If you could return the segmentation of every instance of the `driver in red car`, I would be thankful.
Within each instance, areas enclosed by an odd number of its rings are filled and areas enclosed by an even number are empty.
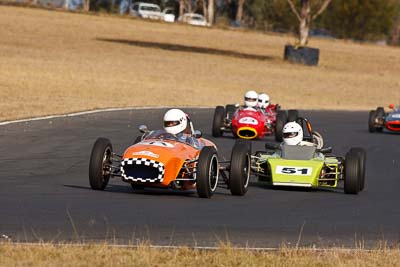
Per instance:
[[[258,95],[258,105],[262,111],[266,114],[272,114],[279,106],[280,105],[270,103],[270,98],[268,94],[262,93]]]
[[[253,90],[252,90],[245,92],[244,101],[244,107],[247,108],[252,108],[256,109],[258,106],[258,93]]]

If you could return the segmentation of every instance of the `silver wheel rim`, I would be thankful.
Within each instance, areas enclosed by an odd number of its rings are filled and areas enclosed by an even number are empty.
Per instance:
[[[107,181],[106,180],[109,176],[110,175],[109,170],[107,165],[111,163],[110,161],[111,153],[111,148],[109,147],[107,147],[103,155],[102,166],[102,179],[103,183]]]
[[[249,183],[250,173],[250,162],[249,157],[250,156],[246,155],[246,162],[243,170],[245,175],[245,179],[244,188],[247,188]]]
[[[208,175],[210,189],[213,193],[215,191],[218,183],[219,174],[218,161],[216,155],[214,154],[212,158],[211,158]]]

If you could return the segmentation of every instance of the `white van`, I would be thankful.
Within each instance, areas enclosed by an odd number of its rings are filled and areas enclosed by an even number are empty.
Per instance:
[[[144,18],[154,19],[158,20],[163,19],[164,15],[163,15],[159,6],[155,4],[140,2],[135,2],[137,3],[133,3],[130,5],[130,9],[129,11],[130,15],[139,17]]]

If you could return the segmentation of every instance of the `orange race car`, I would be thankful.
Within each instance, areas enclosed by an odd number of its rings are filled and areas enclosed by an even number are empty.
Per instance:
[[[91,188],[97,190],[104,190],[108,183],[110,177],[121,177],[124,182],[130,183],[134,189],[141,189],[148,187],[169,188],[183,190],[196,189],[200,198],[210,198],[216,190],[217,186],[228,187],[233,195],[243,195],[247,192],[250,174],[250,144],[246,141],[237,143],[233,148],[230,161],[219,161],[216,145],[207,139],[201,138],[202,132],[193,130],[185,135],[185,139],[179,138],[175,135],[162,130],[149,131],[145,125],[141,125],[139,129],[142,134],[135,140],[134,144],[127,148],[122,155],[114,154],[110,140],[103,138],[98,138],[94,145],[91,153],[89,171],[89,179]]]

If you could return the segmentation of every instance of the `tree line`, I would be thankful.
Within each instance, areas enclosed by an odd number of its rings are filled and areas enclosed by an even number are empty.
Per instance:
[[[309,4],[309,14],[319,14],[315,19],[308,21],[310,29],[317,29],[337,38],[361,41],[385,41],[393,45],[400,45],[400,0],[307,0]],[[187,12],[193,12],[201,14],[212,24],[216,23],[221,24],[227,23],[236,27],[244,27],[264,31],[282,32],[299,34],[299,16],[294,10],[303,12],[301,8],[305,0],[132,0],[137,1],[150,2],[158,4],[162,7],[174,7],[177,16]],[[112,1],[112,6],[118,5],[119,0],[84,0],[90,2],[90,10],[104,9],[104,5],[110,6]],[[329,3],[322,12],[318,13],[327,2]],[[108,7],[106,10],[112,11]]]

